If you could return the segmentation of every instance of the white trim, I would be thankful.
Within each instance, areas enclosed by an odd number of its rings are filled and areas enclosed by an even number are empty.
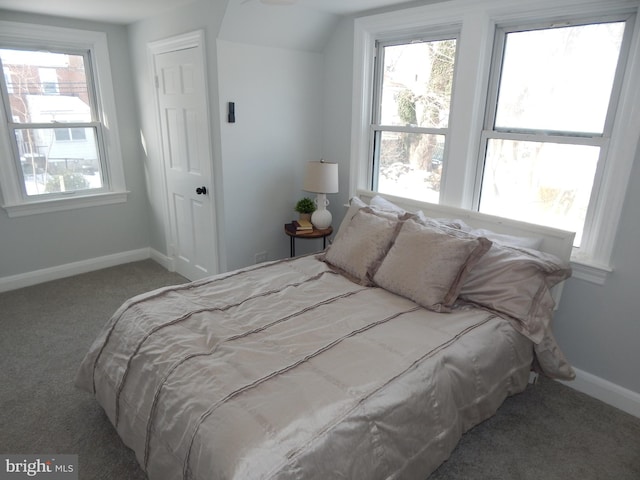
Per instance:
[[[154,106],[156,114],[155,124],[157,133],[158,145],[158,151],[161,157],[161,175],[164,192],[169,192],[166,172],[167,164],[163,143],[163,133],[162,129],[160,105],[158,94],[158,82],[156,70],[156,56],[163,54],[196,47],[199,53],[203,69],[202,73],[204,85],[204,99],[207,127],[210,131],[212,120],[210,108],[208,81],[208,69],[205,31],[200,29],[191,32],[147,43],[147,54],[148,70],[152,83],[151,87],[154,91]],[[218,217],[219,213],[216,205],[221,204],[218,189],[213,188],[219,175],[215,163],[212,159],[211,169],[211,182],[214,201],[212,212],[213,240],[216,244],[213,249],[213,257],[211,261],[211,274],[220,272],[221,257],[220,252]],[[170,200],[169,195],[165,193],[162,204],[163,221],[166,243],[166,249],[169,254],[168,261],[171,267],[166,267],[171,271],[176,271],[177,263],[175,244],[175,230],[170,209]],[[214,148],[210,137],[208,151],[209,157],[213,159]]]
[[[149,250],[150,258],[162,266],[166,269],[171,272],[175,272],[175,259],[164,254],[150,247]]]
[[[204,43],[204,33],[201,29],[196,31],[159,40],[147,44],[147,54],[148,70],[151,81],[150,86],[154,92],[155,126],[157,134],[158,144],[158,151],[161,157],[161,168],[160,174],[164,192],[168,192],[166,172],[166,163],[164,158],[163,137],[160,108],[157,90],[158,86],[158,79],[156,75],[156,56],[165,53],[169,53],[180,49],[197,48],[201,47]],[[164,232],[166,241],[166,249],[169,253],[169,257],[172,268],[171,271],[175,271],[175,252],[169,201],[169,195],[163,194],[162,203],[161,201],[162,209]]]
[[[9,217],[21,217],[36,214],[54,212],[94,206],[98,206],[121,203],[125,203],[129,192],[125,191],[123,192],[94,194],[82,196],[65,198],[56,198],[51,200],[31,202],[13,205],[4,205],[3,207],[7,212]]]
[[[80,261],[5,277],[0,277],[0,292],[36,285],[45,282],[64,278],[97,270],[123,264],[152,258],[152,250],[148,247]],[[158,258],[162,255],[158,253],[153,255]]]
[[[640,393],[635,392],[620,386],[602,378],[578,369],[574,368],[576,375],[576,379],[572,381],[559,381],[563,384],[588,395],[634,416],[640,418]]]
[[[593,263],[586,263],[573,260],[571,264],[573,272],[572,277],[590,282],[599,285],[604,285],[609,275],[614,270],[610,266]]]

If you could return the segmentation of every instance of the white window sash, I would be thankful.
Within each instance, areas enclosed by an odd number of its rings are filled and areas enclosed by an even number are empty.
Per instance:
[[[455,0],[360,18],[354,22],[354,59],[350,193],[354,195],[358,188],[366,188],[371,174],[369,137],[375,45],[377,38],[388,38],[421,28],[461,25],[448,139],[449,150],[441,188],[441,204],[473,209],[478,173],[478,153],[483,141],[484,123],[489,91],[489,78],[496,25],[522,24],[547,18],[552,11],[555,17],[574,15],[610,15],[637,9],[639,2],[620,0],[543,0],[536,2],[518,2],[514,0]],[[633,162],[637,152],[640,121],[640,75],[640,23],[636,20],[629,47],[629,55],[610,138],[603,146],[608,158],[592,194],[598,199],[594,206],[589,225],[590,233],[579,250],[572,257],[575,277],[602,284],[611,270],[611,257]],[[584,141],[596,142],[595,137],[588,138]]]
[[[87,73],[93,83],[95,91],[90,95],[94,110],[98,116],[97,120],[102,127],[97,129],[98,137],[98,146],[103,164],[105,188],[94,191],[82,191],[59,197],[40,198],[36,196],[26,197],[20,182],[20,176],[9,137],[13,130],[4,115],[0,115],[0,169],[7,174],[0,175],[0,186],[2,190],[2,205],[10,217],[20,216],[99,205],[124,202],[127,196],[120,140],[116,123],[116,110],[106,32],[100,32],[14,22],[0,21],[0,44],[4,48],[18,47],[27,48],[41,48],[52,46],[70,51],[89,51],[91,56],[91,68]],[[63,124],[66,128],[72,124]],[[48,129],[54,125],[47,124]]]

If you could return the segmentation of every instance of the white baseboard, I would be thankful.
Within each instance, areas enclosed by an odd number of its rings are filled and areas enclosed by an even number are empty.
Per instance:
[[[150,258],[161,265],[166,269],[171,272],[175,272],[175,262],[173,258],[169,257],[162,253],[152,248],[149,248],[149,258]]]
[[[12,290],[88,272],[123,264],[152,258],[159,263],[169,269],[166,265],[172,263],[169,258],[158,252],[150,248],[141,248],[143,249],[134,250],[66,264],[10,276],[4,277],[0,277],[0,292]]]
[[[639,418],[640,418],[640,393],[632,391],[589,373],[574,368],[576,375],[575,380],[566,382],[562,381],[563,384],[597,399]]]

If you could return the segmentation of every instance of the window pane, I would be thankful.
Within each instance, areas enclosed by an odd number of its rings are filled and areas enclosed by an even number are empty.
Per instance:
[[[377,136],[378,166],[378,192],[434,203],[438,203],[442,168],[443,153],[445,137],[441,135],[420,134],[400,132],[378,132]]]
[[[16,129],[16,139],[20,155],[21,165],[26,193],[31,196],[52,193],[102,188],[103,182],[98,159],[95,130],[91,128],[84,128],[85,140],[69,140],[69,129],[40,128],[42,129]],[[61,142],[58,137],[67,139]]]
[[[415,125],[423,127],[446,128],[448,124],[456,45],[456,40],[442,40],[384,47],[384,61],[382,87],[380,103],[381,112],[380,125]]]
[[[575,132],[602,133],[606,116],[625,26],[624,22],[619,22],[507,33],[495,123],[496,128],[530,129]]]
[[[16,123],[83,122],[92,121],[84,60],[84,56],[33,51],[0,49],[0,55],[5,73],[10,78],[9,95],[12,120]]]
[[[71,140],[70,130],[68,129],[67,129],[58,128],[54,130],[55,141],[66,141]]]
[[[591,146],[489,139],[481,193],[480,211],[486,213],[553,227],[576,232],[575,246],[580,245],[585,220],[600,150],[599,147]]]

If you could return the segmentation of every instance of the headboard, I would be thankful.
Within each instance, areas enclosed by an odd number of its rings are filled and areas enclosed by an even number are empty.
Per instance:
[[[365,190],[358,190],[357,194],[359,198],[368,204],[374,196],[379,195],[410,212],[422,211],[426,216],[434,218],[445,218],[460,219],[470,226],[476,228],[484,228],[502,234],[507,234],[526,237],[533,237],[543,239],[539,250],[552,254],[561,259],[569,262],[572,250],[575,233],[562,230],[480,213],[459,208],[423,202]],[[552,292],[557,306],[560,300],[563,283],[555,286]]]

